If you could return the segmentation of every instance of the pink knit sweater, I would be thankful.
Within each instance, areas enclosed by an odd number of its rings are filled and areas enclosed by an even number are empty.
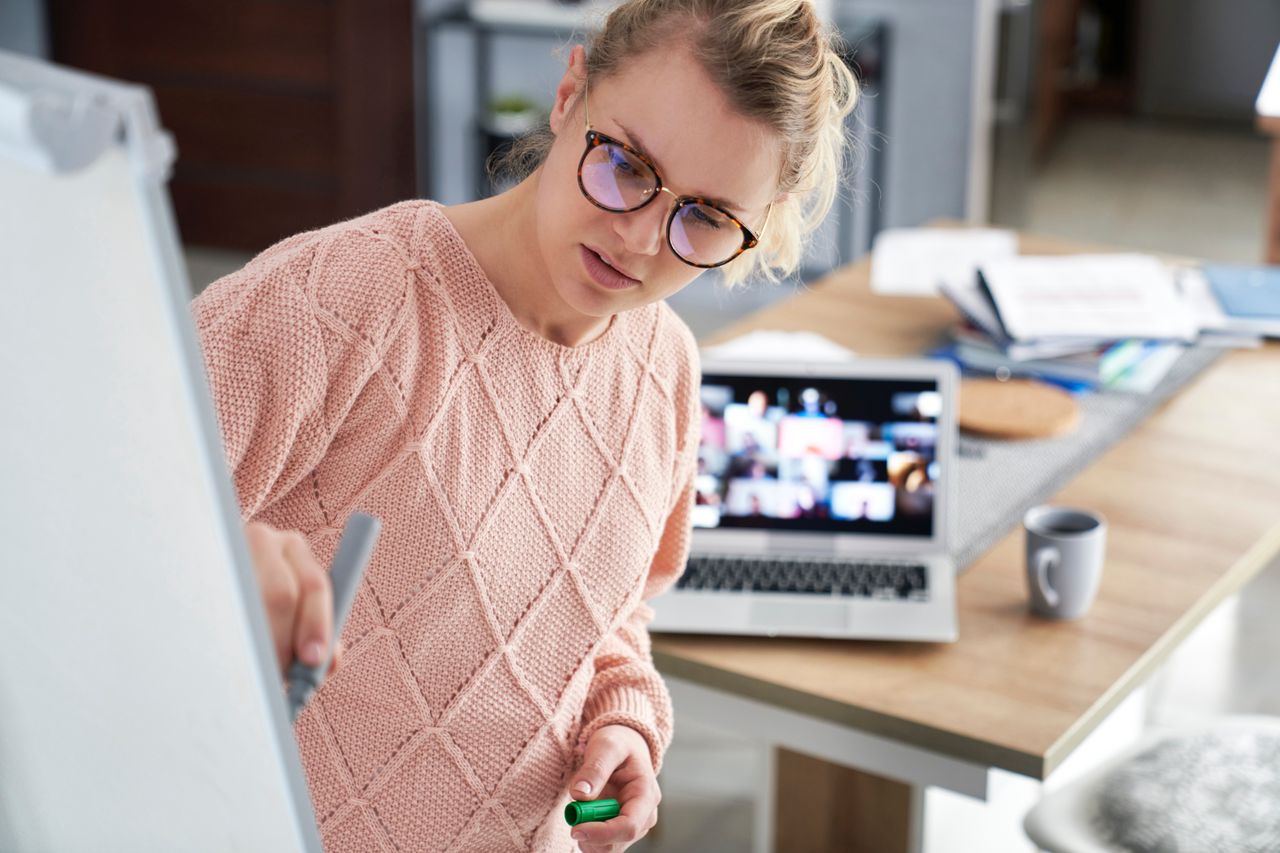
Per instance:
[[[326,851],[575,850],[561,812],[587,737],[604,724],[626,723],[646,737],[656,769],[672,737],[670,698],[650,656],[646,600],[670,586],[683,569],[688,549],[697,435],[697,348],[688,329],[663,302],[614,316],[604,335],[580,347],[562,347],[520,326],[436,203],[409,201],[280,242],[208,288],[192,305],[243,517],[304,533],[321,562],[328,564],[346,515],[358,509],[382,518],[383,533],[343,633],[347,656],[298,720],[295,731]]]

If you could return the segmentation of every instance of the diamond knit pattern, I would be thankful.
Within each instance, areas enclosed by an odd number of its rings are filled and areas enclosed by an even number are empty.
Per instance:
[[[656,769],[671,739],[670,697],[651,660],[648,600],[673,584],[687,559],[698,424],[698,350],[688,329],[663,302],[615,315],[603,335],[577,348],[560,346],[520,326],[436,203],[411,200],[280,242],[208,288],[191,304],[243,518],[303,532],[321,563],[328,564],[346,516],[360,510],[382,518],[383,532],[342,634],[347,656],[298,719],[294,730],[326,851],[505,851],[577,849],[560,814],[588,737],[604,724],[627,724],[645,736]]]

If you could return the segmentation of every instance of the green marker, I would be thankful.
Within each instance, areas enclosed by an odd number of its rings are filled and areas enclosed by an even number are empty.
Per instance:
[[[565,819],[570,826],[575,826],[582,823],[590,822],[606,821],[620,814],[620,805],[618,799],[603,799],[594,801],[574,801],[567,804],[565,808]]]

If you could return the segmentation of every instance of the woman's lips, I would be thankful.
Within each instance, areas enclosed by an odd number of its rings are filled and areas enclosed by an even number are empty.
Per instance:
[[[605,253],[598,250],[592,249],[602,260],[622,275],[636,281],[641,281],[638,277],[631,274],[631,272],[615,262],[612,258]]]
[[[594,282],[605,288],[612,290],[622,290],[640,285],[639,281],[628,276],[612,266],[597,253],[584,245],[580,245],[580,252],[585,269]]]

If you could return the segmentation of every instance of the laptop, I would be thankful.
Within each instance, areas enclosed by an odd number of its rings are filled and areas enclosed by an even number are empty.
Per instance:
[[[845,363],[755,363],[704,360],[701,391],[702,417],[691,552],[685,572],[672,589],[653,601],[652,631],[724,634],[950,642],[957,639],[954,566],[948,554],[955,480],[957,371],[952,363],[932,360],[858,360]]]

